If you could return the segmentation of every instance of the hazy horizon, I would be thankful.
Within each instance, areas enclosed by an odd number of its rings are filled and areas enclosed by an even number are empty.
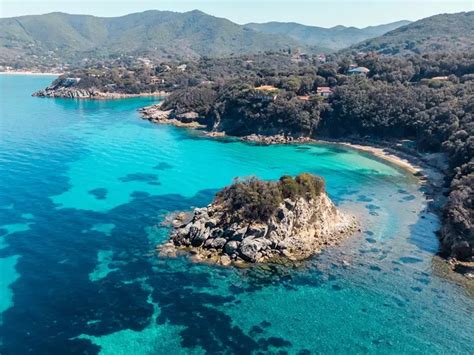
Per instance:
[[[380,1],[368,0],[359,1],[351,0],[316,1],[302,0],[295,1],[283,0],[270,1],[266,0],[253,1],[247,0],[233,1],[235,0],[223,1],[213,0],[159,1],[143,0],[131,2],[106,0],[101,1],[85,0],[79,1],[75,0],[66,2],[58,0],[26,0],[19,3],[13,0],[3,0],[0,6],[0,18],[28,15],[37,15],[55,12],[62,12],[72,14],[92,15],[102,17],[113,17],[150,10],[185,12],[193,10],[199,10],[211,15],[228,19],[239,24],[254,22],[259,23],[276,21],[281,22],[294,22],[312,26],[327,27],[333,27],[338,25],[359,27],[360,28],[405,20],[415,21],[419,19],[442,13],[454,13],[466,11],[473,11],[474,6],[471,1],[438,1],[418,0],[414,1],[398,0],[384,0]]]

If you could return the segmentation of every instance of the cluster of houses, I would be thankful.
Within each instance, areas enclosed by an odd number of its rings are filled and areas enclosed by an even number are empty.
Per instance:
[[[255,90],[260,93],[254,95],[254,98],[264,101],[275,101],[278,96],[278,91],[279,89],[271,85],[261,85],[263,86],[256,87]],[[329,97],[333,92],[332,88],[325,86],[317,87],[315,94],[310,95],[306,95],[298,96],[299,100],[308,101],[312,97],[317,96],[325,98]]]

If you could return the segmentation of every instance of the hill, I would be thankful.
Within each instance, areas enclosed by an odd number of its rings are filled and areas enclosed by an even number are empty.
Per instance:
[[[410,21],[400,21],[392,23],[376,26],[372,26],[360,29],[355,27],[336,26],[331,28],[327,28],[312,26],[308,26],[296,23],[271,22],[265,23],[249,23],[244,27],[262,32],[272,34],[286,35],[300,42],[309,46],[316,46],[327,51],[334,51],[342,49],[370,38],[377,37],[386,33],[392,30],[410,23]]]
[[[350,48],[355,51],[364,52],[372,51],[390,55],[399,54],[421,54],[431,52],[442,52],[472,50],[474,49],[474,11],[451,14],[442,14],[422,19],[402,27],[396,29],[376,38],[365,41]]]
[[[85,57],[93,60],[123,55],[141,55],[164,59],[174,58],[181,59],[197,58],[203,56],[219,57],[235,53],[251,53],[300,47],[299,43],[289,37],[258,32],[236,24],[228,20],[211,16],[196,10],[191,12],[179,13],[164,11],[149,11],[112,18],[103,18],[85,15],[73,15],[62,13],[56,13],[0,19],[0,64],[7,65],[14,63],[21,67],[36,63],[67,64],[78,65]]]

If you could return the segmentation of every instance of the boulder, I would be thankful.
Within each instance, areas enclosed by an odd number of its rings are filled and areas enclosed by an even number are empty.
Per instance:
[[[473,250],[467,241],[463,240],[465,241],[456,241],[453,245],[451,250],[452,252],[451,254],[456,258],[463,260],[467,259],[473,255]]]
[[[211,246],[217,250],[222,250],[227,242],[228,241],[224,238],[214,238],[216,239],[212,239],[212,243]]]
[[[260,225],[253,225],[248,228],[247,233],[254,236],[258,238],[265,236],[268,230],[268,226],[263,224],[258,224]]]
[[[240,243],[236,241],[232,240],[228,242],[227,242],[224,249],[225,251],[228,255],[231,255],[237,252]]]
[[[263,245],[262,241],[258,239],[249,238],[245,238],[242,243],[240,247],[240,254],[243,259],[249,261],[254,262],[258,261],[258,260],[261,256],[260,250],[262,249]]]
[[[247,232],[248,227],[244,227],[237,229],[233,234],[230,240],[241,241],[242,241],[245,236]]]

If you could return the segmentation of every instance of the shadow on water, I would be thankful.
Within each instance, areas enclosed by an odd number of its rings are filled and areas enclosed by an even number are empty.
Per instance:
[[[70,208],[58,210],[48,198],[36,201],[35,218],[28,231],[18,232],[5,236],[8,247],[0,251],[0,258],[13,253],[21,255],[16,268],[21,277],[10,286],[14,295],[14,306],[3,312],[3,323],[0,328],[2,336],[1,353],[23,354],[32,351],[39,353],[96,353],[100,349],[88,340],[75,338],[83,334],[100,336],[126,329],[141,331],[153,321],[153,305],[148,302],[149,292],[143,288],[141,282],[135,280],[146,278],[153,290],[151,294],[153,302],[157,303],[161,311],[157,322],[182,326],[182,347],[189,348],[199,346],[208,352],[230,352],[249,353],[290,346],[287,340],[275,337],[261,337],[251,336],[232,323],[232,319],[218,308],[235,301],[230,287],[226,296],[209,293],[211,270],[202,266],[190,265],[187,260],[159,261],[157,267],[153,267],[154,259],[152,252],[154,245],[146,240],[146,227],[161,223],[156,211],[186,210],[193,206],[204,205],[211,200],[215,193],[215,189],[202,191],[192,198],[186,198],[180,195],[153,196],[137,191],[129,203],[119,206],[104,213]],[[98,281],[91,281],[89,275],[97,265],[97,251],[102,249],[112,250],[114,260],[120,259],[116,269]],[[109,235],[93,229],[96,224],[112,223],[116,225]],[[260,274],[259,285],[246,287],[244,293],[265,286],[267,281]],[[28,201],[15,201],[13,211],[24,211]],[[3,210],[2,221],[14,217],[14,212],[9,215]],[[63,179],[63,189],[68,185]],[[180,263],[182,267],[176,267],[176,262]],[[252,280],[252,274],[246,276]]]

